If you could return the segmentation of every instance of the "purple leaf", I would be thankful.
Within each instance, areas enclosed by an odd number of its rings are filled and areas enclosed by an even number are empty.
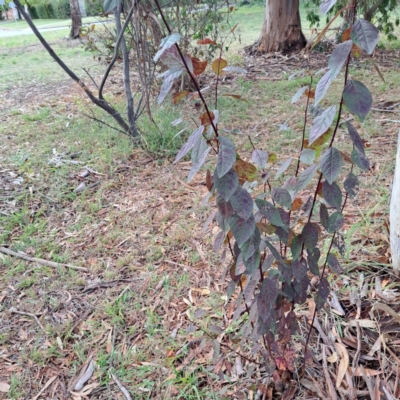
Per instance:
[[[296,192],[298,192],[302,190],[310,183],[314,176],[318,168],[318,164],[313,164],[306,169],[300,174],[296,187]]]
[[[196,129],[191,135],[187,141],[181,149],[175,159],[174,164],[178,162],[181,159],[195,146],[197,142],[200,138],[204,130],[204,126],[202,125]]]
[[[234,213],[233,207],[231,205],[229,201],[225,201],[219,193],[216,200],[218,209],[221,215],[225,218],[227,218],[233,215]]]
[[[337,0],[324,0],[324,1],[320,6],[320,10],[323,15],[327,14],[330,9],[336,4]]]
[[[324,97],[327,92],[332,81],[331,76],[331,72],[329,69],[329,71],[324,74],[324,75],[319,81],[316,87],[315,94],[315,103],[313,104],[317,105]]]
[[[349,173],[344,183],[344,188],[348,194],[350,198],[354,198],[357,194],[359,187],[359,183],[358,179],[353,173]]]
[[[329,214],[327,208],[325,204],[321,204],[320,207],[320,221],[322,226],[327,230],[328,230],[329,218]]]
[[[331,253],[329,253],[327,258],[327,262],[332,272],[334,272],[338,274],[340,274],[343,272],[339,262],[335,256]]]
[[[233,209],[240,218],[246,220],[252,215],[253,211],[253,202],[252,198],[248,192],[244,189],[242,187],[238,186],[234,193],[231,196],[229,200],[231,204]]]
[[[307,259],[310,272],[315,275],[318,276],[319,276],[319,272],[318,263],[320,256],[320,251],[318,248],[314,248],[312,252],[309,250],[307,250],[307,255],[308,255]]]
[[[208,147],[203,153],[197,161],[193,164],[188,176],[187,181],[189,183],[194,176],[200,169],[204,164],[210,151],[211,151],[211,147]]]
[[[322,172],[327,181],[331,184],[337,177],[341,171],[343,164],[343,159],[340,151],[335,148],[331,147],[322,155],[320,163]]]
[[[160,49],[156,54],[153,60],[156,63],[164,52],[166,50],[172,46],[179,41],[182,37],[180,33],[173,33],[167,36],[168,37],[163,38],[160,44]]]
[[[252,156],[252,160],[258,167],[263,169],[267,167],[266,166],[268,159],[269,156],[268,153],[262,150],[258,149],[257,149],[253,151]]]
[[[278,210],[270,203],[264,200],[260,199],[256,199],[255,202],[260,212],[272,225],[276,226],[281,227],[287,230],[288,229],[287,225],[283,222],[282,218]]]
[[[252,216],[246,220],[242,219],[237,215],[233,215],[229,220],[229,224],[233,235],[236,241],[238,246],[241,247],[248,241],[253,234],[255,229],[256,229],[254,217]]]
[[[342,199],[342,194],[341,190],[338,185],[334,182],[331,185],[329,182],[325,181],[323,185],[322,191],[323,197],[328,203],[330,205],[334,207],[339,211],[341,207]]]
[[[291,209],[292,202],[292,198],[288,191],[286,189],[282,188],[273,188],[272,191],[272,198],[275,202],[280,204],[288,209]]]
[[[322,114],[315,118],[313,125],[311,127],[309,135],[309,145],[310,145],[327,131],[331,126],[333,121],[336,114],[336,106],[331,106],[325,110]]]
[[[292,266],[293,275],[295,278],[297,282],[299,282],[306,276],[307,272],[307,263],[305,259],[303,257],[301,260],[293,262],[291,268]]]
[[[379,40],[379,31],[374,25],[367,21],[363,19],[358,19],[353,26],[351,32],[350,36],[354,43],[369,54],[372,54],[375,48],[375,47]]]
[[[261,241],[261,236],[259,230],[256,228],[253,234],[249,240],[241,247],[241,251],[242,257],[244,261],[248,260],[252,255],[256,254],[259,249],[259,248]]]
[[[329,233],[333,233],[337,231],[342,227],[344,223],[344,219],[343,215],[339,212],[334,212],[329,218],[328,225],[328,229],[327,229]]]
[[[364,154],[365,153],[364,149],[364,145],[362,140],[358,132],[357,131],[350,122],[348,122],[346,123],[348,130],[348,132],[353,143],[356,149],[360,152]]]
[[[370,168],[370,164],[368,159],[364,154],[360,152],[356,149],[354,149],[351,154],[351,158],[354,163],[360,168],[363,170],[368,171]]]
[[[302,248],[304,241],[303,243],[303,239],[301,235],[296,235],[292,240],[290,247],[293,259],[296,260],[299,258]]]
[[[270,310],[274,308],[275,302],[279,294],[276,281],[270,278],[266,278],[263,282],[257,300],[257,308],[260,317],[265,323],[270,315]]]
[[[219,153],[218,155],[217,166],[216,170],[219,178],[221,178],[232,168],[236,161],[236,151],[234,143],[229,139],[225,137],[220,136],[218,139],[220,143]]]
[[[328,64],[331,74],[331,80],[334,80],[339,73],[342,67],[348,58],[352,48],[353,44],[352,40],[347,40],[336,47],[332,53],[329,59]]]
[[[320,281],[318,291],[315,297],[315,303],[317,311],[321,310],[327,300],[328,297],[330,292],[330,288],[329,283],[326,278],[322,278]]]
[[[350,112],[356,115],[362,123],[365,119],[372,106],[372,97],[370,92],[366,86],[360,82],[355,80],[349,80],[345,87],[343,91],[343,99],[344,103]]]
[[[276,180],[277,179],[285,172],[290,165],[292,161],[292,158],[290,158],[282,163],[277,172],[274,179]]]
[[[303,86],[305,87],[300,88],[295,94],[292,98],[291,101],[292,104],[298,101],[300,98],[305,92],[308,88],[308,86]]]
[[[220,179],[216,173],[214,175],[214,184],[218,192],[222,197],[227,202],[235,191],[239,184],[239,179],[237,173],[231,169]]]
[[[303,241],[304,244],[309,251],[313,250],[316,246],[318,242],[318,231],[316,227],[313,223],[308,222],[304,227],[302,232],[301,234]]]
[[[316,154],[316,150],[310,149],[305,149],[301,152],[300,157],[300,161],[304,163],[309,165],[312,164],[315,158]]]

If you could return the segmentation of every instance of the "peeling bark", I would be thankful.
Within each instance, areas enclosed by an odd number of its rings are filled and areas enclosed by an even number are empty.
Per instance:
[[[76,39],[79,38],[80,33],[80,29],[82,25],[82,21],[81,16],[78,0],[70,0],[71,18],[72,23],[69,37],[72,39]]]

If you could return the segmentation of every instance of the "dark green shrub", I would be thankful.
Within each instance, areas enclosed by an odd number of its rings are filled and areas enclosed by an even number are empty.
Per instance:
[[[89,16],[97,16],[103,13],[103,4],[101,1],[95,0],[85,0],[85,4],[88,17]]]

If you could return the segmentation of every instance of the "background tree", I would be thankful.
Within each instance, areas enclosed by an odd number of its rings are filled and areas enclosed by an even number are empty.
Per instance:
[[[301,22],[299,10],[299,0],[288,0],[284,1],[266,0],[266,6],[265,17],[260,37],[258,41],[247,49],[250,53],[266,53],[270,52],[283,51],[287,52],[301,49],[305,47],[307,41],[301,29]]]
[[[82,26],[82,21],[80,9],[78,0],[70,0],[71,20],[72,22],[71,29],[69,37],[72,39],[76,39],[78,38],[80,34],[80,30]]]

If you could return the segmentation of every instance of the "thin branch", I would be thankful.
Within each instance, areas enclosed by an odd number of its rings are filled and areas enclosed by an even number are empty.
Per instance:
[[[0,252],[14,257],[22,259],[29,262],[35,262],[43,266],[46,266],[52,268],[66,267],[71,269],[80,271],[85,272],[90,272],[87,268],[83,267],[75,266],[67,264],[63,264],[38,258],[28,256],[24,254],[17,253],[9,249],[4,247],[0,247]]]
[[[129,132],[129,127],[121,116],[111,105],[107,103],[104,99],[95,97],[88,87],[80,79],[60,58],[46,41],[33,23],[31,19],[22,6],[19,0],[15,0],[15,4],[18,10],[22,15],[32,30],[43,46],[60,67],[83,89],[92,102],[112,116],[125,131]]]

